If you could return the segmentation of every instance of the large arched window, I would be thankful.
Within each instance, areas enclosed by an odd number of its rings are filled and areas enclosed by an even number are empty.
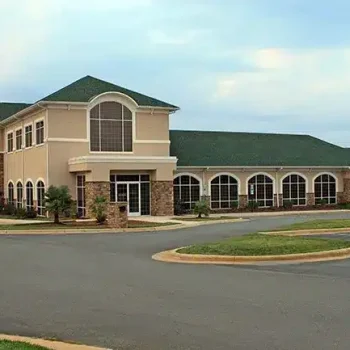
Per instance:
[[[33,198],[33,185],[31,181],[28,181],[26,184],[26,209],[33,209],[34,205]]]
[[[17,208],[22,208],[23,204],[23,187],[22,182],[18,182],[17,185]]]
[[[43,216],[45,215],[45,186],[43,182],[41,181],[40,180],[37,184],[37,209],[38,215]]]
[[[192,210],[196,202],[200,200],[200,181],[194,177],[189,175],[182,175],[174,178],[174,199],[175,203],[181,202],[185,210]]]
[[[14,186],[12,181],[8,183],[8,204],[13,205],[14,205]]]
[[[301,176],[297,174],[291,174],[283,179],[282,185],[283,195],[283,203],[290,202],[297,206],[306,205],[306,180]]]
[[[90,109],[90,143],[91,151],[102,152],[131,152],[133,143],[132,122],[132,112],[128,108],[121,104],[116,102],[103,102]]]
[[[219,175],[211,181],[210,185],[211,191],[211,209],[226,209],[238,206],[238,184],[237,180],[233,177],[228,175]]]
[[[333,176],[329,174],[322,174],[317,177],[314,182],[315,202],[317,204],[321,203],[330,204],[335,204],[336,202],[336,178]]]
[[[263,174],[259,174],[249,179],[248,184],[248,196],[249,202],[254,202],[258,203],[259,207],[269,207],[273,206],[274,201],[273,186],[273,179],[268,176]]]

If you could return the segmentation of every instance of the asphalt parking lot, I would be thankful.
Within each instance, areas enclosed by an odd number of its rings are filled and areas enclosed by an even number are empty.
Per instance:
[[[172,264],[157,262],[151,259],[152,254],[159,251],[198,242],[209,241],[275,227],[294,222],[314,219],[319,216],[303,216],[267,218],[256,218],[248,222],[204,226],[175,231],[147,233],[39,236],[0,236],[0,332],[62,339],[119,349],[161,350],[172,349],[245,349],[249,350],[260,349],[272,350],[349,349],[350,293],[350,260],[321,263],[250,266],[215,266]],[[346,217],[350,218],[349,214],[335,213],[326,216],[334,218]],[[349,239],[346,234],[338,237]]]

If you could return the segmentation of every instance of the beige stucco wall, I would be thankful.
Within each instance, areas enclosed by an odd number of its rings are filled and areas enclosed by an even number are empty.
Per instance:
[[[169,140],[169,113],[161,113],[155,112],[153,115],[151,111],[149,112],[136,112],[136,140]]]
[[[51,109],[51,107],[48,111],[48,124],[49,122],[48,137],[51,138],[64,138],[83,139],[87,139],[86,109]]]
[[[9,181],[13,181],[14,185],[20,180],[24,187],[27,180],[32,180],[34,187],[39,179],[43,181],[47,185],[47,144],[35,145],[35,121],[44,120],[45,130],[44,138],[46,139],[47,136],[46,131],[47,130],[46,123],[46,111],[41,111],[34,114],[29,115],[22,120],[12,123],[5,128],[3,132],[4,134],[2,145],[3,149],[7,149],[7,133],[13,130],[14,134],[13,139],[14,147],[16,147],[15,129],[22,128],[22,141],[23,143],[22,150],[17,150],[9,153],[5,151],[4,158],[4,170],[5,194],[7,194],[7,185]],[[25,140],[24,131],[24,127],[33,122],[33,145],[29,148],[23,148]],[[36,199],[36,191],[34,191],[34,199]],[[16,197],[16,190],[15,192],[15,199]]]
[[[246,171],[235,169],[230,170],[226,169],[208,170],[188,169],[177,169],[176,174],[185,173],[194,174],[199,179],[200,179],[203,185],[203,194],[209,194],[210,188],[210,181],[219,174],[230,174],[238,179],[239,183],[239,195],[246,195],[248,192],[247,183],[249,178],[258,173],[263,173],[270,176],[274,180],[275,192],[282,193],[281,180],[284,176],[290,173],[299,173],[307,178],[307,193],[314,193],[313,181],[315,177],[322,173],[330,173],[337,178],[337,192],[343,192],[343,176],[341,171],[332,171],[332,169],[316,169],[318,170],[292,169],[278,171],[267,169],[252,169],[251,171],[245,170]]]

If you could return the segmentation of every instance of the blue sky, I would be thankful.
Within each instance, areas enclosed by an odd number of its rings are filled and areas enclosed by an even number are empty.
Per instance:
[[[0,100],[32,102],[88,74],[164,100],[182,107],[181,111],[172,116],[171,128],[188,129],[271,132],[308,133],[335,143],[350,147],[350,27],[348,19],[350,4],[347,0],[169,0],[12,0],[0,0]]]

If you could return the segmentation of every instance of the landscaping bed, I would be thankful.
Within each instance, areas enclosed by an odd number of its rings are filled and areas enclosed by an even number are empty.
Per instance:
[[[28,343],[15,341],[4,340],[0,340],[0,350],[48,350],[50,349],[45,347],[34,345],[32,345]]]
[[[173,218],[173,220],[186,221],[192,221],[201,222],[210,221],[229,220],[239,220],[239,218],[238,217],[228,216],[212,217],[208,216],[210,217],[200,217],[202,218],[194,217],[183,217],[179,218],[177,217]]]
[[[292,224],[287,226],[283,226],[279,228],[272,230],[268,230],[272,232],[277,231],[291,231],[304,230],[327,229],[350,228],[350,219],[321,219],[319,220],[315,220],[298,223]]]
[[[350,242],[341,240],[313,238],[297,237],[272,236],[257,234],[245,235],[247,236],[231,238],[218,242],[194,245],[176,250],[178,253],[187,254],[219,255],[238,256],[255,256],[282,255],[317,252],[340,249],[350,248]]]

